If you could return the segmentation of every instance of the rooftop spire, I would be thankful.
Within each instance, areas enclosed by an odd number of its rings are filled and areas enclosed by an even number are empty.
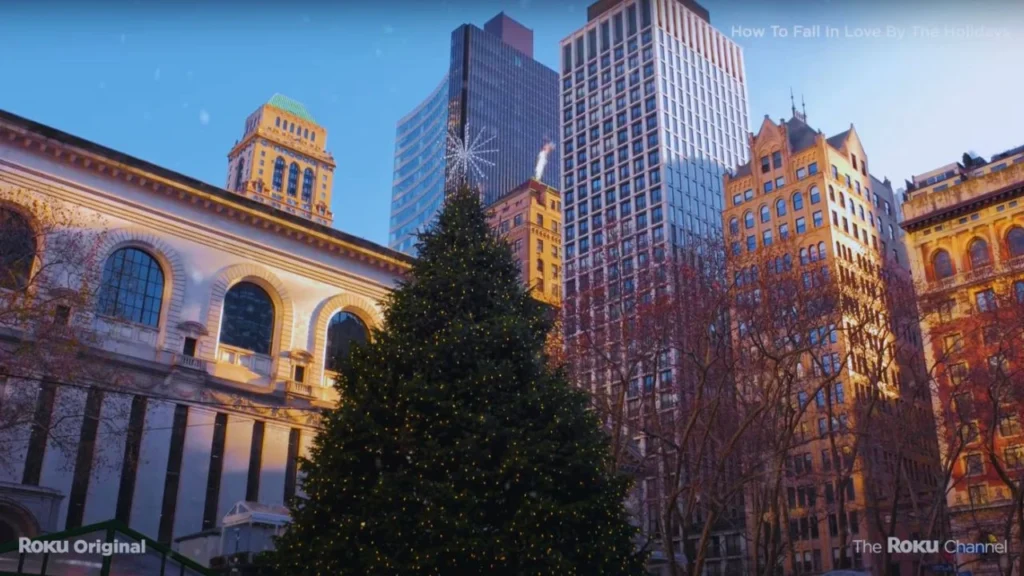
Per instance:
[[[802,113],[805,123],[806,121],[806,107],[804,99],[804,95],[802,93],[801,98]]]
[[[792,115],[795,117],[797,114],[797,110],[796,112],[794,93],[792,87],[791,88],[791,95],[790,93],[791,99],[791,107]]]

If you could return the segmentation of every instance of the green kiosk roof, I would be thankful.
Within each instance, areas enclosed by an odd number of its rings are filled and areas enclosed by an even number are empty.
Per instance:
[[[0,576],[26,575],[49,576],[74,576],[84,574],[100,576],[214,576],[213,572],[192,560],[141,534],[130,529],[120,521],[112,520],[61,532],[45,534],[32,539],[35,546],[45,550],[48,542],[51,551],[20,554],[18,541],[0,544]],[[117,549],[110,555],[104,556],[100,547],[103,543],[115,545]]]

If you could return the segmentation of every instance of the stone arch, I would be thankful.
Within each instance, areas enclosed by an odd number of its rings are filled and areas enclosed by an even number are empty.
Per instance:
[[[98,262],[101,268],[106,265],[107,259],[118,249],[135,247],[144,250],[156,260],[163,270],[165,277],[159,324],[160,339],[167,350],[180,351],[183,337],[178,331],[170,329],[177,327],[181,320],[181,313],[184,303],[186,287],[186,277],[183,259],[177,251],[169,243],[159,236],[141,228],[121,228],[107,232],[101,242],[98,252],[100,258]]]
[[[32,513],[15,501],[0,498],[0,541],[6,541],[4,536],[11,536],[12,540],[19,537],[36,537],[42,532],[38,522]]]
[[[374,302],[368,298],[350,293],[343,293],[329,298],[317,306],[313,313],[311,322],[309,339],[313,353],[313,366],[314,378],[312,382],[318,384],[322,381],[325,368],[324,356],[326,352],[327,334],[327,327],[331,318],[338,312],[349,312],[359,317],[371,330],[381,328],[383,324],[383,316]]]
[[[271,350],[271,357],[275,363],[275,379],[287,379],[289,367],[280,361],[281,353],[291,348],[294,319],[294,305],[288,290],[277,276],[262,266],[250,263],[242,263],[226,267],[220,271],[212,286],[206,324],[206,328],[210,336],[203,345],[200,356],[208,361],[215,362],[220,339],[221,319],[225,295],[231,287],[243,281],[252,282],[267,291],[275,306],[275,332]]]

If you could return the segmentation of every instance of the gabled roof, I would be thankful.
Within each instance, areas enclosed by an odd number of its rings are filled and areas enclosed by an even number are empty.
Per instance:
[[[795,116],[785,122],[789,141],[790,153],[796,153],[811,147],[815,142],[818,132],[812,128],[802,119]]]
[[[311,114],[307,111],[304,105],[286,96],[279,94],[274,94],[266,104],[294,115],[307,121],[315,123],[315,121]]]
[[[847,130],[829,138],[827,141],[829,145],[838,150],[842,149],[845,142],[849,136],[851,131],[850,129]]]

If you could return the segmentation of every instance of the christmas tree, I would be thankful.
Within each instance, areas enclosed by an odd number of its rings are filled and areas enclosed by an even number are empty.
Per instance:
[[[478,196],[464,188],[450,195],[434,227],[419,238],[418,257],[408,279],[386,300],[383,326],[366,346],[356,347],[344,361],[339,379],[340,405],[325,415],[323,429],[302,467],[306,497],[293,501],[293,523],[278,542],[271,563],[282,575],[581,575],[644,575],[644,558],[636,553],[624,507],[629,480],[608,473],[608,443],[584,393],[571,387],[561,372],[549,365],[544,349],[551,316],[523,289],[510,247],[489,228]]]

